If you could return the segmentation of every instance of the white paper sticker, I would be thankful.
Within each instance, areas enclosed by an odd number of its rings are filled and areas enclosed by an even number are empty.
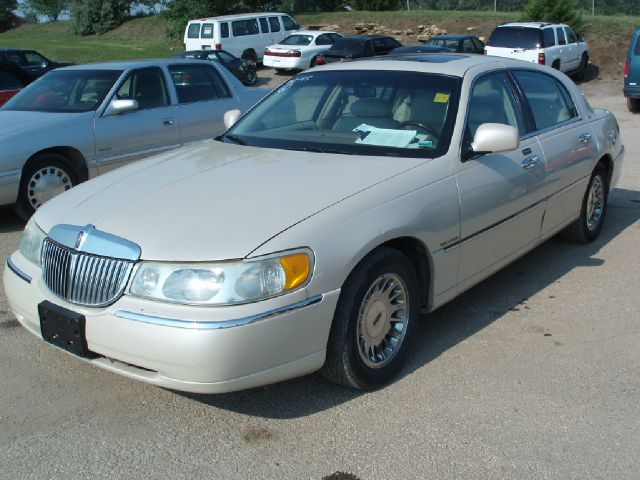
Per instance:
[[[359,136],[355,143],[361,144],[381,146],[387,146],[399,148],[406,148],[416,135],[418,131],[412,130],[405,130],[387,129],[379,128],[365,124],[362,124],[352,130],[357,133]]]

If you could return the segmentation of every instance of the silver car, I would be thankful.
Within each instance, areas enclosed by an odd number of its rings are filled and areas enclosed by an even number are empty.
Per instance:
[[[163,387],[196,392],[225,392],[271,383],[319,370],[334,382],[361,389],[375,388],[394,378],[405,361],[420,313],[432,311],[555,234],[584,244],[597,238],[605,219],[608,193],[618,180],[624,154],[617,122],[609,111],[592,109],[576,86],[562,72],[514,60],[451,54],[431,54],[336,64],[315,68],[293,78],[262,101],[218,139],[166,153],[113,172],[57,197],[38,210],[27,226],[18,251],[9,257],[3,280],[11,309],[25,328],[50,343],[102,368]],[[225,114],[228,126],[238,119],[238,111]]]
[[[213,137],[224,130],[223,113],[230,109],[247,110],[269,91],[265,89],[248,89],[225,69],[206,62],[173,60],[117,62],[69,67],[52,71],[28,87],[6,104],[0,111],[0,205],[16,205],[23,216],[28,216],[47,200],[81,182],[131,161],[196,140]]]

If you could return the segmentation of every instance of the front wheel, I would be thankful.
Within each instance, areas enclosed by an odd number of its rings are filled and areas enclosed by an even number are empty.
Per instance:
[[[366,390],[376,388],[386,383],[394,377],[403,365],[412,334],[419,317],[417,276],[409,260],[398,251],[388,248],[380,248],[368,256],[354,269],[343,286],[334,317],[327,347],[327,359],[320,373],[329,380],[349,387]]]
[[[249,70],[246,75],[244,83],[247,86],[251,86],[256,84],[257,80],[257,74],[255,70]]]
[[[576,221],[560,233],[562,239],[578,243],[590,243],[598,237],[604,223],[606,213],[608,197],[608,173],[606,169],[602,164],[598,164],[594,170],[590,179],[588,187],[583,198],[580,215]]]
[[[17,205],[17,213],[24,218],[28,218],[43,204],[55,196],[68,190],[79,183],[79,177],[66,158],[60,155],[50,153],[38,155],[23,171]]]

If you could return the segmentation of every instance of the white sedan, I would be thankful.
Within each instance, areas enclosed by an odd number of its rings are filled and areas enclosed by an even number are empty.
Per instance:
[[[9,304],[19,322],[33,334],[89,363],[154,385],[195,392],[222,392],[258,386],[317,371],[338,383],[360,389],[377,388],[398,374],[408,354],[420,314],[431,312],[557,233],[580,244],[595,240],[605,223],[608,193],[619,178],[625,152],[615,117],[606,110],[592,109],[575,84],[559,71],[521,61],[475,55],[431,54],[409,55],[326,65],[294,76],[241,118],[238,110],[225,113],[226,134],[122,168],[63,193],[38,209],[26,228],[19,249],[9,257],[3,278]]]
[[[338,38],[343,36],[335,32],[300,30],[284,39],[278,44],[267,47],[264,54],[263,65],[278,70],[302,70],[316,65],[316,59],[319,54],[329,49]]]

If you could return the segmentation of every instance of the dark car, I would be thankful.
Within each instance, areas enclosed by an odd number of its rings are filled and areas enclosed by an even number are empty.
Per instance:
[[[328,63],[351,60],[358,58],[370,57],[387,54],[392,50],[403,45],[392,37],[386,36],[361,35],[346,37],[336,40],[332,47],[316,60],[316,64]]]
[[[3,104],[31,82],[32,78],[21,69],[14,65],[6,63],[0,63],[0,106],[4,105]]]
[[[627,99],[628,110],[634,113],[640,112],[640,29],[635,31],[631,40],[625,65],[624,76],[624,94]]]
[[[9,63],[19,67],[35,79],[41,76],[51,70],[61,67],[75,65],[72,63],[60,62],[56,62],[49,59],[35,50],[16,49],[10,48],[0,49],[0,62]]]
[[[478,37],[470,35],[455,35],[440,35],[432,37],[427,40],[420,40],[425,45],[446,47],[450,49],[451,51],[459,53],[468,53],[483,54],[485,45]]]
[[[247,60],[236,57],[232,54],[223,50],[193,50],[176,53],[173,57],[179,58],[207,60],[218,63],[227,69],[245,85],[253,85],[257,82],[256,63],[251,60]]]
[[[404,46],[396,48],[389,52],[390,55],[401,54],[431,53],[451,53],[454,51],[451,49],[446,47],[429,45],[413,45],[409,46]]]

